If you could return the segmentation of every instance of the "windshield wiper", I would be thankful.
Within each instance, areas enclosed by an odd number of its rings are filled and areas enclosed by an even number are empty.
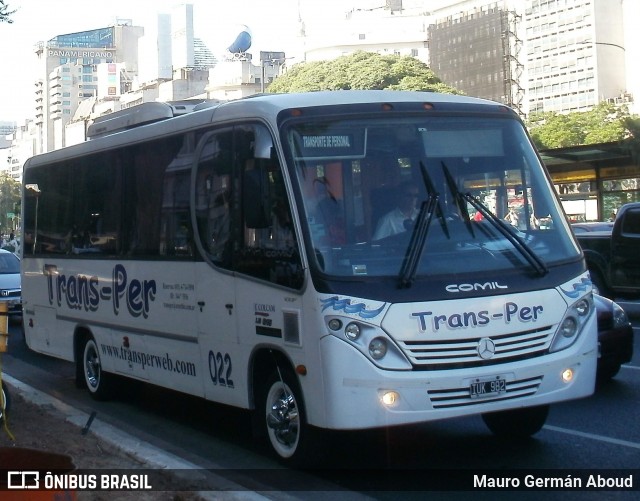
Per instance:
[[[418,213],[407,251],[400,274],[400,279],[399,288],[410,287],[414,280],[418,265],[421,259],[432,218],[438,207],[438,195],[429,194],[426,200],[421,203],[420,211]]]
[[[423,162],[421,161],[420,166],[424,184],[427,190],[427,199],[421,203],[420,209],[416,219],[411,237],[400,274],[400,278],[399,287],[410,287],[414,281],[419,262],[422,256],[433,215],[437,213],[442,228],[445,235],[450,238],[443,212],[439,202],[439,196]]]
[[[475,237],[473,227],[471,223],[471,220],[464,197],[457,187],[454,179],[443,160],[442,165],[443,171],[447,184],[452,195],[460,217],[462,218],[467,229],[473,238]]]
[[[546,275],[549,271],[547,267],[540,257],[533,251],[521,237],[513,233],[508,224],[501,220],[486,207],[481,201],[474,197],[469,193],[461,194],[464,200],[474,207],[488,221],[510,242],[531,265],[540,276]]]
[[[469,193],[462,194],[458,188],[453,177],[444,162],[442,162],[443,171],[449,188],[451,192],[461,216],[464,220],[467,227],[472,236],[474,236],[472,225],[466,205],[466,201],[471,205],[487,219],[520,253],[531,265],[540,276],[544,276],[549,271],[545,264],[540,258],[519,236],[513,233],[507,224],[496,216],[481,202]]]

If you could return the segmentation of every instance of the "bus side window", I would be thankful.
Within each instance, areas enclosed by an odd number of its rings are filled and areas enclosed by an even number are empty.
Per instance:
[[[166,168],[164,175],[160,241],[160,254],[164,256],[170,256],[177,259],[189,258],[194,256],[193,232],[191,226],[190,210],[189,205],[191,166],[193,162],[193,134],[185,134],[184,142],[180,150]]]
[[[119,226],[121,219],[122,201],[119,187],[121,167],[119,155],[115,152],[110,152],[104,158],[99,157],[77,162],[74,170],[75,204],[73,210],[73,223],[66,238],[66,252],[85,257],[89,257],[94,254],[116,255],[120,246],[119,232]]]
[[[163,195],[164,189],[175,189],[178,185],[169,179],[177,180],[176,173],[172,171],[172,165],[181,147],[183,137],[179,136],[168,139],[163,139],[132,148],[133,163],[131,176],[128,180],[133,185],[133,209],[129,223],[132,225],[130,233],[129,253],[135,256],[155,256],[166,254],[166,234],[161,244],[161,231],[163,227],[163,217],[165,220],[168,212],[175,212],[175,203],[184,197],[175,198],[175,194],[168,198]],[[163,207],[163,202],[169,202],[169,207]],[[187,207],[183,207],[186,216]],[[185,233],[190,236],[190,231]],[[172,241],[171,245],[176,246]]]
[[[264,137],[270,138],[267,129],[260,125],[246,127],[238,128],[236,142],[236,155],[239,160],[245,158],[241,175],[243,182],[248,184],[241,194],[244,198],[241,205],[244,209],[242,225],[243,233],[239,237],[238,248],[234,268],[238,271],[282,285],[298,288],[302,285],[302,269],[291,208],[279,161],[273,154],[267,158],[256,158],[256,154],[265,156]],[[255,147],[260,142],[261,148]]]
[[[209,259],[215,264],[229,270],[232,266],[231,210],[232,194],[232,129],[225,129],[211,134],[205,141],[200,150],[197,172],[195,207],[199,239],[202,246]]]

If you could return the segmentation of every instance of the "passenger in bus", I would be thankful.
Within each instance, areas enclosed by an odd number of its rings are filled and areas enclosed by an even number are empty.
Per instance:
[[[329,181],[326,177],[320,177],[313,180],[315,198],[316,196],[315,205],[311,211],[314,223],[322,225],[329,244],[342,244],[345,240],[344,229],[341,216],[342,208],[340,203],[336,196],[332,192]]]
[[[417,202],[419,194],[418,189],[414,183],[408,182],[402,182],[397,189],[398,197],[396,207],[380,218],[373,236],[374,241],[404,232],[411,228],[418,213]]]
[[[295,248],[295,235],[289,205],[286,198],[282,197],[275,201],[272,211],[273,215],[271,229],[270,239],[271,243],[267,246],[282,250]]]

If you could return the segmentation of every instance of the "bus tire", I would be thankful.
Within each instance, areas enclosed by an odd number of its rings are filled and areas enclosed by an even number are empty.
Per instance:
[[[619,372],[621,368],[621,363],[612,363],[610,364],[602,365],[598,365],[596,377],[596,381],[599,383],[603,383],[608,382],[614,378]]]
[[[106,400],[110,398],[112,394],[112,376],[103,371],[98,348],[96,343],[92,336],[86,337],[82,352],[82,356],[79,361],[84,377],[85,384],[91,396],[96,400]]]
[[[482,418],[485,424],[493,434],[502,437],[518,439],[527,438],[541,430],[545,423],[549,412],[549,405],[542,405],[540,406],[530,407],[482,414]]]
[[[7,388],[6,387],[4,382],[2,382],[2,388],[1,386],[2,395],[2,399],[0,409],[0,424],[5,420],[5,415],[10,411],[11,403],[11,398]]]
[[[307,451],[309,450],[310,434],[301,398],[301,392],[295,376],[289,370],[281,369],[278,371],[274,371],[267,380],[262,392],[260,405],[261,413],[261,419],[271,449],[281,461],[290,466],[307,466],[309,458]]]

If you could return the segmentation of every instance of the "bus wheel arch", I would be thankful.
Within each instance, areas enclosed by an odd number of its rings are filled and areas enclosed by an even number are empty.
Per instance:
[[[258,351],[254,356],[251,378],[254,413],[253,425],[255,434],[266,439],[273,453],[283,462],[291,466],[303,466],[308,464],[312,447],[312,431],[307,423],[303,393],[292,364],[284,354],[276,349],[269,348]]]
[[[102,364],[97,342],[91,332],[87,329],[81,328],[76,331],[74,344],[76,367],[76,384],[82,386],[86,387],[92,397],[97,400],[107,400],[112,396],[113,390],[113,376],[102,370]]]

